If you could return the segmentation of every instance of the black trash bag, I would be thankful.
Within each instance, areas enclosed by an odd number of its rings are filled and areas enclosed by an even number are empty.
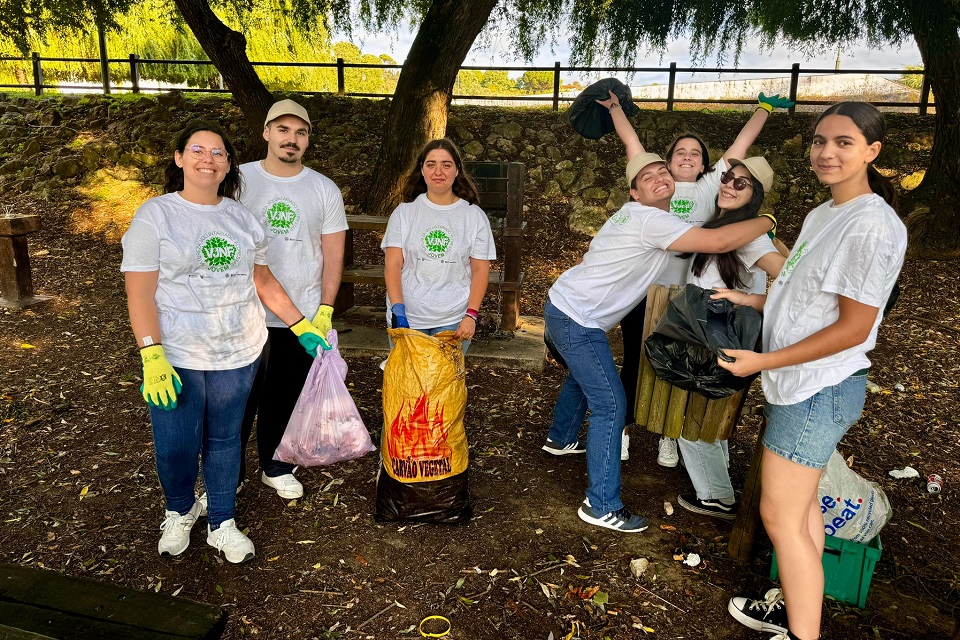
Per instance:
[[[626,116],[630,117],[638,113],[639,109],[633,102],[630,88],[615,78],[605,78],[590,85],[579,94],[568,110],[567,115],[574,130],[584,137],[590,139],[598,139],[616,129],[607,108],[596,103],[596,100],[609,100],[609,91],[613,91],[618,98]]]
[[[431,482],[408,484],[394,479],[381,467],[377,481],[375,520],[380,522],[406,520],[438,524],[463,525],[470,521],[473,511],[468,486],[468,469],[456,475]]]
[[[760,337],[762,318],[756,310],[747,306],[736,306],[726,299],[710,300],[712,292],[688,283],[683,291],[670,302],[665,313],[644,345],[648,359],[658,378],[683,389],[696,392],[713,399],[728,397],[749,386],[757,374],[746,377],[736,376],[716,364],[722,349],[741,349],[754,350]]]

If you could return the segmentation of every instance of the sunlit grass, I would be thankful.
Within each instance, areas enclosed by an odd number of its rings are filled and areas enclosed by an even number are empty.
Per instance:
[[[117,242],[128,227],[137,208],[146,200],[159,194],[159,190],[154,186],[144,184],[136,180],[120,180],[113,177],[105,170],[99,170],[89,175],[77,191],[87,200],[86,206],[75,208],[71,215],[73,231],[79,233],[92,233],[102,235],[109,241]]]

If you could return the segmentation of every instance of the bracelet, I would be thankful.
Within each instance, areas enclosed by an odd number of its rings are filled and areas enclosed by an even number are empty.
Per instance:
[[[464,314],[463,319],[465,319],[469,318],[473,320],[475,324],[478,324],[478,318],[474,317],[470,315],[465,315]]]
[[[608,110],[608,111],[612,111],[615,108],[621,108],[621,105],[618,103],[612,103]]]
[[[142,351],[151,347],[156,346],[162,346],[162,343],[158,342],[151,342],[150,344],[146,344],[138,350]]]
[[[775,234],[777,229],[778,224],[776,218],[772,214],[766,213],[762,213],[757,217],[766,217],[770,219],[773,224],[773,228],[769,230]]]

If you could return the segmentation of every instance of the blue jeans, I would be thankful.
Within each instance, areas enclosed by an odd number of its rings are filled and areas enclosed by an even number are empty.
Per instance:
[[[245,406],[260,359],[253,363],[237,369],[220,371],[206,371],[176,368],[183,385],[176,409],[168,411],[158,408],[150,407],[158,476],[163,490],[167,510],[185,514],[193,507],[196,498],[194,490],[198,473],[198,457],[202,458],[203,478],[208,497],[208,524],[215,530],[221,523],[234,517],[237,482],[240,467],[241,445],[240,433]]]
[[[733,501],[735,496],[728,470],[729,453],[727,440],[711,442],[699,441],[692,441],[681,438],[678,441],[679,449],[683,457],[685,467],[692,482],[698,499],[703,500],[714,500]]]
[[[549,438],[562,446],[577,441],[579,430],[589,407],[591,413],[587,437],[586,455],[589,485],[586,494],[592,508],[603,514],[622,508],[621,493],[620,453],[626,406],[625,393],[604,330],[582,327],[553,305],[548,298],[544,308],[545,333],[565,360],[569,368],[569,372],[562,386],[556,405]]]

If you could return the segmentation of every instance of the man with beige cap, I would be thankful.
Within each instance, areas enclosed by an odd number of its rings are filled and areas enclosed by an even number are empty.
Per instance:
[[[556,404],[553,422],[543,449],[554,455],[586,453],[588,486],[577,516],[587,523],[626,533],[640,533],[650,525],[645,517],[633,514],[621,503],[620,454],[627,400],[606,335],[646,294],[647,290],[667,264],[671,252],[723,253],[735,249],[771,230],[770,219],[758,218],[715,229],[695,228],[668,213],[675,183],[661,156],[641,152],[628,161],[626,176],[632,200],[611,216],[596,234],[581,262],[563,273],[549,290],[544,312],[546,341],[565,361],[569,370]],[[578,436],[588,408],[591,413],[585,446]]]
[[[266,158],[241,165],[244,186],[240,201],[261,220],[268,238],[267,262],[274,274],[300,310],[324,336],[331,330],[333,305],[342,277],[345,234],[348,227],[341,192],[330,179],[301,163],[308,144],[312,126],[306,109],[295,101],[287,99],[275,103],[269,110],[264,124],[263,137],[267,144]],[[253,421],[257,415],[257,444],[262,482],[276,490],[280,497],[286,500],[302,497],[304,487],[294,476],[294,465],[272,459],[313,362],[303,350],[282,321],[268,310],[266,319],[269,337],[253,389],[247,404],[242,430],[244,449],[251,433]],[[245,474],[241,463],[241,482]]]

